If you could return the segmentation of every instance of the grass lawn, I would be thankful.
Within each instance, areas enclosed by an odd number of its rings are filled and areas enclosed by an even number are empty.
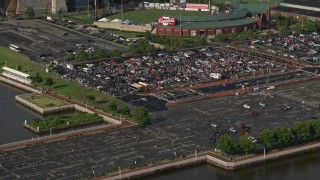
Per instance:
[[[40,65],[32,61],[28,60],[28,58],[20,54],[14,52],[6,48],[0,46],[0,67],[2,68],[5,64],[9,67],[14,69],[21,64],[22,70],[20,71],[27,73],[29,72],[31,76],[35,76],[38,71],[40,75],[43,79],[50,77],[53,78],[54,84],[51,86],[44,85],[44,82],[35,84],[39,86],[69,97],[80,102],[86,103],[91,106],[93,106],[104,111],[108,113],[117,115],[117,112],[113,112],[109,109],[108,104],[111,101],[115,101],[117,104],[119,109],[126,106],[130,108],[132,113],[135,107],[127,103],[111,96],[101,93],[100,91],[89,89],[73,81],[69,81],[64,79],[57,78],[57,75],[54,73],[47,73],[42,69]],[[86,97],[93,96],[96,98],[94,100],[90,100]]]
[[[84,113],[83,112],[73,116],[50,116],[44,119],[33,119],[29,121],[27,121],[28,125],[36,130],[38,126],[40,130],[48,130],[50,129],[67,127],[70,125],[78,125],[82,123],[86,123],[87,122],[100,120],[102,119],[99,115],[95,114],[92,114]]]
[[[68,103],[63,102],[59,100],[55,99],[45,95],[37,95],[34,94],[30,95],[24,95],[20,97],[38,106],[39,107],[44,108],[55,107],[64,106],[68,104]]]
[[[73,15],[69,14],[64,14],[59,16],[64,19],[65,19],[78,23],[88,24],[92,24],[93,22],[93,20],[90,13],[89,17],[90,16],[88,19],[88,14],[77,14]]]
[[[128,19],[136,23],[149,23],[153,21],[157,21],[158,17],[158,16],[167,15],[179,15],[180,11],[162,10],[143,10],[141,11],[136,11],[124,12],[123,14],[123,18],[124,20]],[[203,12],[185,11],[181,11],[181,15],[184,16],[203,16],[208,15],[208,12]],[[117,18],[120,19],[122,18],[122,14],[120,13],[119,13],[112,15],[107,17],[107,18],[112,20]]]

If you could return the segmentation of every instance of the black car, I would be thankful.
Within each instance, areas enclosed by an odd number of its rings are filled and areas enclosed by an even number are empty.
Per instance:
[[[241,125],[241,128],[248,131],[251,130],[251,127],[247,125]]]
[[[287,111],[291,109],[291,107],[287,105],[285,105],[281,108],[285,111]]]

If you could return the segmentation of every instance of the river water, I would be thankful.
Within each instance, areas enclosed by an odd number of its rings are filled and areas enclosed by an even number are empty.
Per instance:
[[[181,180],[179,179],[188,180],[230,180],[228,179],[237,180],[288,180],[315,180],[320,179],[320,152],[313,152],[297,156],[270,162],[265,164],[256,165],[244,168],[239,170],[233,171],[228,171],[212,165],[208,164],[203,164],[175,170],[170,171],[163,173],[150,176],[143,178],[145,180],[149,179],[156,180]]]
[[[15,96],[21,94],[25,93],[25,92],[15,89],[4,84],[0,83],[0,144],[3,144],[11,142],[19,141],[27,139],[31,139],[33,137],[39,137],[31,132],[23,127],[23,121],[28,120],[35,118],[42,118],[40,115],[29,110],[15,101]]]
[[[205,180],[225,180],[229,179],[244,180],[263,180],[276,179],[274,180],[283,179],[297,180],[306,179],[306,180],[313,179],[319,179],[320,175],[320,152],[314,152],[289,158],[274,161],[264,164],[252,166],[234,171],[229,171],[207,164],[203,164],[170,171],[143,178],[143,179],[166,180],[192,180],[196,179]],[[0,144],[2,144],[29,139],[33,137],[38,137],[38,135],[34,134],[23,127],[22,123],[27,120],[34,118],[43,118],[39,115],[22,106],[15,101],[15,96],[21,94],[26,93],[19,90],[0,83]]]

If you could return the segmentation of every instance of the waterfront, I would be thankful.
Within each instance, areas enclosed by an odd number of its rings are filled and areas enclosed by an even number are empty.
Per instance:
[[[252,166],[246,168],[233,171],[228,171],[212,165],[208,164],[203,164],[175,170],[153,175],[141,179],[146,180],[150,179],[154,180],[174,180],[178,179],[191,180],[197,179],[206,180],[221,180],[234,179],[259,180],[280,179],[284,179],[297,180],[306,179],[310,180],[317,179],[320,175],[320,161],[318,160],[320,157],[320,152],[313,152],[309,153],[274,161],[268,163]]]
[[[1,111],[0,116],[0,144],[2,144],[29,139],[37,137],[39,136],[35,134],[24,128],[22,124],[23,124],[24,120],[28,120],[34,118],[42,118],[42,116],[31,111],[19,104],[15,100],[15,96],[21,94],[26,93],[18,89],[13,88],[5,84],[0,83],[0,107]]]

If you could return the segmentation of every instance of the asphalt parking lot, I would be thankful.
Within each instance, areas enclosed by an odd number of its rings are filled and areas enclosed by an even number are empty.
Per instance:
[[[0,168],[0,179],[15,179],[19,178],[30,179],[72,179],[84,177],[91,177],[95,174],[99,174],[130,166],[141,165],[166,158],[179,157],[192,152],[207,148],[212,149],[216,145],[208,140],[208,138],[214,136],[216,131],[224,131],[229,133],[236,138],[240,137],[239,132],[235,133],[230,132],[228,128],[233,127],[239,130],[241,125],[247,125],[251,126],[251,133],[255,138],[261,130],[280,126],[291,127],[295,122],[309,119],[313,116],[320,117],[320,109],[286,96],[286,94],[300,97],[304,100],[320,104],[320,99],[319,92],[320,80],[313,80],[284,86],[280,86],[270,92],[268,96],[262,95],[258,93],[252,94],[243,94],[234,96],[198,101],[184,104],[172,107],[166,110],[151,112],[152,124],[144,128],[138,127],[134,127],[123,129],[46,144],[39,145],[22,149],[6,152],[0,154],[1,163]],[[291,106],[290,110],[283,110],[284,105]],[[216,128],[212,127],[210,123],[215,123],[219,126]],[[246,109],[243,104],[248,104],[252,108]],[[258,104],[262,102],[266,105],[264,107]],[[257,113],[254,117],[252,114],[253,111]]]
[[[69,54],[75,52],[76,54],[79,50],[79,44],[81,44],[81,48],[91,48],[97,50],[102,48],[112,50],[114,45],[106,43],[107,42],[93,43],[89,42],[92,38],[83,35],[79,33],[74,32],[67,29],[36,20],[28,20],[18,21],[13,20],[9,21],[5,21],[0,23],[0,45],[8,48],[10,43],[18,46],[22,48],[21,53],[27,56],[32,60],[41,63],[47,63],[55,60],[60,61],[64,61]]]

